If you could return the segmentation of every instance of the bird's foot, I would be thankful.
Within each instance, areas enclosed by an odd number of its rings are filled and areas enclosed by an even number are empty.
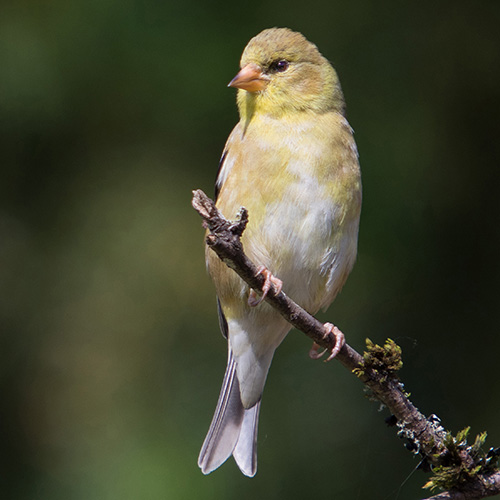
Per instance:
[[[324,339],[333,333],[335,337],[335,344],[331,351],[330,355],[325,361],[327,362],[332,360],[339,352],[345,343],[345,338],[343,333],[336,327],[330,323],[325,323],[324,326],[325,332],[323,336]],[[309,352],[310,359],[319,359],[326,353],[327,349],[323,350],[322,352],[318,352],[319,346],[315,341]]]
[[[256,292],[252,288],[250,291],[248,301],[248,305],[251,307],[256,307],[264,300],[272,285],[274,285],[276,294],[280,293],[283,285],[282,281],[274,276],[272,274],[265,266],[260,266],[257,271],[256,276],[260,274],[264,276],[265,280],[264,284],[262,288],[262,295],[259,297]]]

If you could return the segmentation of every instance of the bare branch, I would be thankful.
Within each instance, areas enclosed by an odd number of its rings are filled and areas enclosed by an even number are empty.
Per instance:
[[[392,341],[388,341],[384,348],[370,343],[368,353],[360,354],[346,343],[336,357],[344,366],[352,372],[370,389],[374,396],[388,408],[396,418],[400,435],[411,441],[415,453],[420,453],[430,466],[442,465],[444,459],[449,456],[448,442],[451,438],[434,415],[427,418],[414,406],[407,396],[396,373],[400,363],[400,349]],[[201,190],[195,190],[193,194],[192,205],[204,220],[204,225],[209,231],[206,237],[206,244],[253,289],[260,294],[265,281],[265,277],[257,272],[257,267],[245,254],[240,239],[248,221],[247,209],[241,209],[235,222],[228,221],[219,213],[213,201]],[[278,294],[273,286],[264,299],[279,311],[285,319],[323,348],[330,350],[335,346],[335,337],[332,333],[324,339],[324,325],[294,302],[282,291]],[[480,498],[500,493],[500,472],[492,474],[476,474],[459,492],[451,491],[431,498],[436,499],[464,500]],[[461,453],[460,460],[465,466],[476,463],[467,453]]]

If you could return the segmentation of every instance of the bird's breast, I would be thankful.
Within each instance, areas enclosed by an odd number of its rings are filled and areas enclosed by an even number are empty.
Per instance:
[[[219,178],[223,178],[217,205],[226,217],[232,218],[242,205],[249,210],[249,222],[242,240],[247,255],[258,265],[263,265],[284,282],[284,291],[305,308],[314,311],[330,302],[342,285],[354,262],[356,252],[360,197],[360,181],[357,154],[350,130],[343,117],[338,116],[323,123],[310,121],[293,126],[280,123],[274,127],[267,123],[255,124],[244,132],[238,126],[228,140],[226,157]]]

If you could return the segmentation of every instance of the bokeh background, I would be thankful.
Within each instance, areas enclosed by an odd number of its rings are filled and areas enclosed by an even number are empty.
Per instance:
[[[227,89],[247,40],[264,28],[284,25],[305,33],[337,67],[347,100],[348,118],[355,130],[363,170],[364,200],[357,265],[341,295],[323,318],[339,324],[354,347],[363,350],[365,336],[380,343],[390,336],[404,348],[403,378],[413,400],[426,414],[437,413],[454,433],[470,424],[473,434],[487,429],[491,446],[500,446],[500,383],[498,375],[499,237],[500,82],[499,41],[500,1],[410,2],[259,0],[250,3],[154,0],[100,0],[50,1],[18,0],[0,8],[0,498],[22,500],[157,499],[419,499],[427,476],[415,469],[419,462],[383,422],[388,412],[366,398],[360,383],[337,363],[312,362],[306,355],[311,342],[294,330],[278,350],[264,395],[259,438],[259,472],[252,481],[240,475],[233,461],[205,478],[195,464],[214,409],[226,361],[226,346],[218,330],[213,288],[205,272],[200,219],[190,207],[191,189],[201,188],[211,194],[220,152],[237,116],[233,89]]]

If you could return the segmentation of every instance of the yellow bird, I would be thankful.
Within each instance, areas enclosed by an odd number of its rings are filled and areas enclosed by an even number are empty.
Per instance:
[[[266,29],[250,40],[242,55],[239,72],[229,85],[238,89],[237,98],[240,120],[229,136],[221,160],[216,186],[217,208],[228,218],[233,218],[242,205],[248,209],[249,221],[242,238],[245,252],[260,268],[269,286],[283,287],[285,293],[312,314],[329,306],[343,286],[356,258],[359,220],[361,207],[361,181],[357,150],[352,130],[345,117],[344,99],[337,73],[315,46],[301,34],[285,28]],[[232,454],[243,474],[253,477],[257,468],[257,426],[262,393],[274,352],[291,328],[281,315],[264,302],[208,248],[206,254],[208,270],[216,288],[221,329],[228,342],[228,363],[215,414],[200,453],[198,463],[203,473],[207,474],[218,468]],[[326,323],[325,334],[332,332],[333,325]]]

